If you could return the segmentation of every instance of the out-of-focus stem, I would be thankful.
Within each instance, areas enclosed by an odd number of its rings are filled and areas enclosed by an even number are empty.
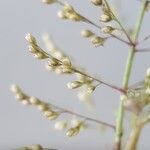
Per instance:
[[[137,148],[137,146],[140,136],[142,130],[145,125],[150,122],[150,116],[145,116],[143,119],[143,117],[139,119],[137,119],[136,123],[131,132],[125,148],[125,150],[136,150]]]
[[[128,140],[128,142],[125,148],[125,150],[136,150],[137,149],[137,145],[140,135],[143,125],[142,123],[138,123],[133,129],[130,134],[130,136]]]

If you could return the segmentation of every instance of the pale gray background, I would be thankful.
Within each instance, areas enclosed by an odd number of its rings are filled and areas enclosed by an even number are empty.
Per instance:
[[[47,147],[57,148],[61,150],[80,149],[78,150],[84,149],[91,150],[110,149],[113,142],[114,133],[111,129],[106,131],[106,133],[102,133],[91,127],[86,131],[81,132],[78,136],[72,139],[68,139],[63,132],[53,131],[53,124],[45,119],[37,110],[30,107],[25,107],[16,101],[9,89],[10,85],[13,83],[19,84],[29,94],[37,96],[60,106],[62,106],[95,118],[104,120],[114,124],[115,117],[114,113],[117,106],[119,94],[108,88],[104,87],[99,87],[93,97],[97,106],[95,112],[90,114],[82,103],[77,99],[76,92],[66,89],[66,83],[74,79],[71,77],[63,76],[59,76],[45,70],[44,63],[33,58],[27,50],[27,44],[24,38],[26,32],[30,32],[40,40],[41,35],[43,32],[47,32],[51,34],[55,40],[56,43],[69,55],[74,58],[77,65],[81,65],[87,69],[92,75],[101,76],[106,80],[111,81],[120,86],[127,55],[127,46],[115,40],[111,40],[107,42],[105,47],[94,48],[88,40],[83,39],[79,34],[81,29],[93,28],[83,23],[63,22],[56,17],[56,13],[60,8],[58,5],[48,6],[43,5],[40,0],[11,0],[7,1],[0,0],[0,82],[0,150],[9,150],[21,146],[39,143]],[[136,57],[132,74],[132,83],[140,80],[144,78],[146,69],[149,67],[150,62],[149,57],[149,53],[141,54]],[[81,12],[98,23],[98,18],[100,14],[99,9],[90,4],[89,0],[67,0],[71,3]],[[128,25],[133,26],[140,3],[134,0],[123,1],[122,10],[122,14],[125,15],[128,21]],[[147,125],[142,133],[141,139],[139,146],[141,150],[150,149],[150,144],[148,139],[150,138],[150,129]],[[142,31],[141,38],[150,33],[150,28],[149,15],[147,13]],[[148,41],[144,46],[149,46]],[[44,46],[42,41],[40,45]]]

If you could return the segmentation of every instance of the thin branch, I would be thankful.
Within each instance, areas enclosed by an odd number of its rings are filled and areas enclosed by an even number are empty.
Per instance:
[[[71,115],[74,115],[80,118],[84,118],[82,119],[93,122],[104,125],[105,126],[106,126],[115,130],[115,126],[106,122],[99,120],[88,117],[75,112],[69,110],[61,107],[55,106],[57,105],[49,104],[51,106],[61,111],[61,113],[67,113]]]
[[[59,149],[55,149],[45,148],[41,149],[44,150],[57,150]],[[20,148],[18,149],[11,149],[14,150],[24,150],[24,148]]]
[[[142,81],[139,81],[129,86],[129,89],[140,90],[138,89],[143,89],[144,87],[144,80],[140,80]]]
[[[150,52],[150,48],[147,48],[143,49],[138,49],[134,51],[136,52]]]
[[[111,33],[108,34],[110,35],[114,38],[128,45],[131,45],[131,43],[126,41],[123,39]],[[82,16],[85,20],[85,22],[90,24],[94,26],[99,29],[102,29],[102,27],[93,22],[87,18]]]
[[[134,45],[134,44],[131,39],[126,30],[122,24],[113,12],[111,8],[106,0],[104,0],[105,3],[108,9],[109,9],[113,16],[115,21],[117,22],[126,36],[130,43],[130,45]]]
[[[130,43],[130,45],[134,45],[134,44],[131,39],[127,32],[121,23],[115,15],[114,14],[115,19],[114,17],[115,20],[119,25],[126,36]]]
[[[122,42],[127,44],[128,45],[133,45],[131,43],[126,41],[123,39],[119,37],[114,34],[110,33],[111,36],[119,40],[119,41],[123,41]]]
[[[42,150],[57,150],[59,149],[47,148],[42,148]],[[24,147],[21,148],[13,149],[11,150],[24,150]]]
[[[100,83],[101,84],[105,85],[109,87],[122,93],[127,93],[125,92],[127,91],[122,88],[116,86],[112,84],[105,82],[104,80],[98,79],[87,74],[78,70],[74,69],[75,72],[81,74],[90,78]]]
[[[85,22],[90,24],[101,30],[103,28],[92,21],[90,20],[86,17],[81,16],[85,19]]]
[[[148,36],[147,36],[139,42],[138,41],[139,44],[146,41],[150,39],[150,35]]]

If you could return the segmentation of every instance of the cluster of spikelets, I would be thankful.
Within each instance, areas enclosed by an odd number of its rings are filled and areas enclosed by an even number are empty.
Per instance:
[[[45,149],[40,145],[36,144],[38,145],[28,146],[30,147],[23,147],[15,150],[51,150],[49,149]]]
[[[40,145],[39,144],[35,144],[37,145],[28,146],[16,149],[17,150],[55,150],[57,149],[44,148]]]
[[[45,117],[50,120],[56,119],[60,114],[59,112],[52,110],[51,106],[49,104],[42,101],[35,97],[31,97],[24,93],[18,86],[14,85],[12,85],[11,88],[11,90],[14,94],[16,99],[18,99],[22,104],[27,105],[31,105],[35,106],[38,110],[40,110]]]
[[[55,46],[48,46],[52,49],[49,52],[49,53],[41,49],[36,40],[32,35],[28,33],[26,36],[26,39],[29,45],[28,50],[32,53],[35,58],[40,59],[46,59],[47,61],[46,65],[46,69],[50,70],[58,74],[70,74],[75,75],[77,79],[74,81],[68,83],[67,86],[70,89],[76,89],[80,88],[85,89],[79,94],[79,98],[82,100],[86,100],[86,99],[89,95],[89,98],[99,84],[94,81],[93,79],[88,76],[87,76],[85,72],[82,72],[74,66],[72,64],[69,58],[65,55],[60,52],[59,51]]]
[[[101,26],[97,25],[91,21],[86,17],[83,16],[76,11],[70,4],[61,2],[62,1],[56,0],[43,0],[43,3],[47,4],[51,4],[56,3],[61,4],[63,6],[63,10],[59,11],[58,13],[58,17],[64,20],[80,21],[85,22],[89,24],[94,25],[95,27],[100,29],[102,34],[106,34],[106,36],[104,37],[94,34],[93,32],[89,30],[85,30],[81,31],[81,35],[84,37],[89,38],[92,44],[96,47],[101,46],[105,43],[106,39],[107,39],[112,36],[114,37],[114,35],[113,33],[117,28],[112,27],[111,24],[107,24],[110,23],[112,21],[117,22],[117,20],[108,4],[106,0],[91,0],[91,3],[95,5],[96,6],[100,7],[102,11],[102,13],[99,20],[102,25],[103,22],[103,25]],[[107,36],[108,35],[110,36]]]
[[[16,99],[22,103],[22,104],[26,105],[30,105],[35,106],[40,112],[41,110],[42,115],[48,119],[49,120],[54,120],[58,119],[61,114],[66,113],[66,110],[50,104],[42,101],[36,97],[30,96],[23,92],[18,86],[14,85],[12,85],[11,88],[11,90],[14,94]],[[71,127],[66,131],[66,135],[69,137],[71,137],[77,135],[80,131],[82,129],[86,127],[85,121],[83,121],[75,120],[71,122]],[[65,121],[57,121],[54,126],[56,130],[62,130],[66,128],[67,128],[67,122]],[[72,113],[71,115],[73,115]]]
[[[63,5],[63,10],[58,12],[58,17],[60,17],[62,19],[67,19],[75,21],[85,21],[86,23],[87,19],[78,13],[76,11],[70,4],[61,2],[62,1],[56,0],[43,0],[43,3],[48,4],[58,3],[62,5]],[[113,15],[109,7],[109,6],[105,0],[91,0],[91,1],[94,5],[102,8],[103,13],[100,18],[100,21],[104,22],[108,22],[112,20],[113,20]]]
[[[142,86],[138,88],[137,86],[136,89],[129,89],[127,92],[127,94],[122,96],[121,99],[122,100],[124,101],[124,104],[127,109],[133,112],[138,115],[143,111],[145,107],[149,107],[150,103],[150,68],[148,69],[147,70],[147,71],[144,83],[141,84],[143,84]]]

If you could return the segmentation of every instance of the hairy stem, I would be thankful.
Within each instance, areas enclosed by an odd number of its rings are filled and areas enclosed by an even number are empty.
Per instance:
[[[120,150],[121,148],[121,144],[123,133],[123,126],[124,110],[123,101],[121,101],[119,105],[117,117],[116,124],[116,133],[115,144],[115,148],[116,150]],[[132,69],[133,62],[135,54],[136,48],[136,44],[130,47],[132,48],[129,50],[129,54],[128,54],[126,66],[124,75],[123,80],[123,88],[126,89],[128,88],[129,81]],[[140,14],[139,14],[137,22],[133,36],[133,42],[136,43],[138,38],[144,15],[147,4],[147,2],[148,1],[144,0],[142,3]]]

